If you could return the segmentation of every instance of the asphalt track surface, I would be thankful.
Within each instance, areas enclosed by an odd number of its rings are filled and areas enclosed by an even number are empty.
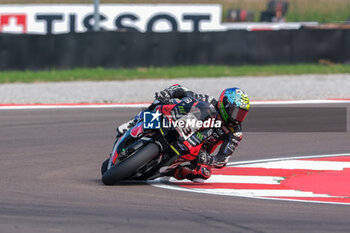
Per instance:
[[[145,184],[134,183],[116,186],[104,186],[100,180],[100,165],[110,152],[115,134],[115,126],[124,122],[137,113],[139,109],[121,108],[109,109],[58,109],[36,110],[0,110],[0,232],[72,232],[234,232],[350,232],[350,207],[341,205],[265,200],[226,196],[219,196],[162,189]],[[243,141],[230,161],[240,161],[281,157],[350,152],[350,134],[346,132],[301,133],[275,132],[257,132],[251,131],[246,133]],[[267,126],[274,124],[274,118],[260,119]],[[253,111],[246,123],[248,127],[255,118]],[[339,107],[350,106],[345,104],[334,104]],[[331,119],[328,124],[336,124]],[[331,113],[327,118],[334,119]]]

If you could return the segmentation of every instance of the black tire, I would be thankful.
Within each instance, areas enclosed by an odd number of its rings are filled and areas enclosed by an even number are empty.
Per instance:
[[[108,167],[109,159],[108,159],[104,161],[101,166],[101,175],[102,175],[106,172]]]
[[[102,182],[106,185],[112,185],[129,177],[134,173],[140,168],[153,159],[158,155],[159,155],[159,148],[156,144],[152,143],[149,143],[144,147],[129,158],[126,158],[128,159],[122,161],[113,167],[111,168],[102,175]]]

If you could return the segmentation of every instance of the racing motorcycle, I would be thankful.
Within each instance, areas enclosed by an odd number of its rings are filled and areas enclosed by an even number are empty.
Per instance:
[[[174,168],[187,164],[196,159],[199,152],[205,141],[211,134],[213,125],[221,122],[215,120],[211,113],[213,112],[209,103],[195,100],[187,97],[178,102],[163,104],[156,100],[149,109],[154,109],[148,112],[141,112],[140,116],[135,125],[116,141],[109,158],[101,165],[102,181],[105,185],[112,185],[124,180],[149,180],[169,175]],[[149,115],[155,123],[145,121],[150,120]]]

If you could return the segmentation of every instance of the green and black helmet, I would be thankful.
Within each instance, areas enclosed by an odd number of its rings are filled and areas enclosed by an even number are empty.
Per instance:
[[[239,124],[244,121],[245,118],[249,110],[250,106],[250,102],[247,94],[242,90],[238,88],[229,88],[224,90],[221,94],[218,102],[218,106],[220,113],[221,116],[225,123],[229,126],[231,126]]]

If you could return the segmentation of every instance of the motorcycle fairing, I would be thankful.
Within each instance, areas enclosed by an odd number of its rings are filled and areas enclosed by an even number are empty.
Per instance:
[[[141,121],[135,125],[131,130],[130,135],[135,138],[138,138],[140,134],[142,134],[144,132],[143,125],[143,121]]]

